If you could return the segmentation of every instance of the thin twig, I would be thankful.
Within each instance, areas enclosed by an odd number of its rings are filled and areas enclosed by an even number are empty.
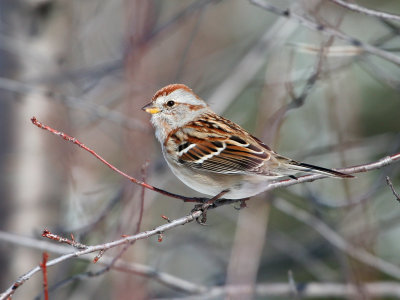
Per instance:
[[[204,198],[188,197],[172,193],[158,188],[130,176],[112,165],[99,155],[93,150],[86,146],[75,138],[41,123],[34,117],[31,118],[32,123],[38,127],[48,131],[63,138],[65,140],[73,143],[77,145],[90,153],[110,168],[128,179],[132,182],[146,188],[170,197],[182,200],[185,202],[200,203],[204,203],[210,199]],[[375,162],[347,168],[337,169],[339,171],[346,174],[350,174],[366,172],[370,170],[382,168],[383,167],[396,162],[400,160],[400,153],[389,156],[387,156]],[[289,186],[305,182],[310,182],[329,177],[325,175],[316,174],[312,175],[300,176],[295,179],[290,179],[269,183],[265,190],[266,191]],[[233,201],[231,200],[222,199],[217,202],[212,204],[214,208],[229,203],[233,203]]]
[[[207,289],[204,286],[195,284],[183,279],[167,273],[161,272],[149,266],[127,261],[120,260],[111,268],[114,270],[134,274],[153,279],[166,286],[172,289],[182,291],[189,294],[203,292]],[[32,249],[36,249],[62,255],[69,254],[71,253],[71,248],[67,246],[58,245],[45,240],[40,240],[33,238],[0,231],[0,240],[4,243],[8,243],[25,247]],[[109,265],[114,258],[109,256],[103,256],[101,260],[96,264],[105,265]],[[78,259],[90,262],[94,261],[92,256],[81,256]]]
[[[169,287],[190,294],[199,294],[198,296],[192,297],[185,297],[185,299],[215,299],[219,296],[230,294],[240,294],[245,293],[250,289],[255,288],[255,295],[267,297],[279,296],[289,298],[292,292],[292,286],[288,283],[261,283],[254,286],[237,285],[233,286],[228,285],[222,286],[217,286],[208,288],[204,286],[195,284],[167,273],[160,272],[150,267],[125,261],[119,261],[112,269],[137,274],[145,277],[152,278]],[[301,297],[306,298],[339,297],[344,298],[359,295],[360,291],[373,298],[387,297],[400,298],[400,286],[399,282],[382,281],[380,282],[372,282],[355,286],[351,284],[334,283],[330,282],[324,283],[315,282],[303,283],[299,283],[298,289],[301,290]],[[8,242],[13,244],[27,247],[32,249],[47,250],[53,253],[64,254],[68,253],[71,248],[59,245],[55,245],[49,242],[0,231],[0,239],[4,242]],[[102,264],[109,264],[112,258],[105,255],[99,263]],[[91,261],[93,258],[86,256],[77,257],[82,260]]]
[[[43,252],[42,258],[42,262],[40,264],[40,268],[42,269],[43,277],[43,286],[44,298],[45,300],[49,300],[48,287],[47,264],[46,266],[48,259],[49,256],[47,252]]]
[[[289,270],[288,273],[288,281],[289,285],[291,288],[291,294],[292,298],[297,300],[300,299],[299,293],[296,282],[294,278],[292,270]]]
[[[400,268],[397,266],[371,254],[363,249],[354,246],[343,238],[322,221],[321,220],[302,209],[293,205],[284,199],[281,198],[273,202],[274,206],[281,211],[289,215],[306,224],[315,230],[325,239],[335,247],[361,262],[395,278],[400,280]]]
[[[102,269],[96,272],[89,272],[90,277],[100,276],[106,272],[107,272],[113,267],[126,251],[126,250],[136,242],[136,240],[132,241],[132,242],[125,244],[123,248],[116,254],[108,265]],[[143,187],[142,187],[140,199],[140,209],[137,223],[136,225],[135,234],[138,234],[140,231],[140,227],[142,222],[144,207],[145,188]],[[143,182],[146,179],[147,173],[148,162],[146,162],[142,167],[142,178]],[[102,256],[104,252],[100,252]],[[95,262],[99,261],[97,259]],[[95,259],[98,257],[97,255]]]
[[[375,282],[360,284],[326,283],[311,282],[309,283],[300,283],[298,287],[302,299],[310,298],[311,299],[330,299],[335,298],[354,299],[352,298],[368,299],[389,298],[400,299],[400,284],[396,282]],[[239,299],[243,295],[247,295],[250,291],[254,289],[255,296],[261,299],[268,299],[278,297],[281,299],[289,299],[292,294],[292,290],[289,283],[262,283],[255,286],[247,285],[227,285],[220,287],[213,287],[209,292],[197,295],[181,298],[178,299],[192,300],[225,299],[226,296],[233,295]],[[178,298],[157,298],[153,300],[170,300]]]
[[[122,126],[131,130],[149,131],[150,129],[145,123],[137,119],[125,116],[119,112],[98,103],[94,104],[83,100],[77,97],[69,96],[51,91],[48,89],[7,78],[0,77],[0,88],[18,93],[33,93],[41,95],[45,95],[50,98],[57,100],[58,99],[62,101],[68,107],[81,110],[91,115],[95,115],[97,117],[103,118],[118,125]]]
[[[45,229],[42,233],[42,237],[46,237],[46,238],[70,245],[78,249],[86,249],[89,247],[85,245],[74,240],[73,235],[70,236],[73,238],[69,239],[64,237],[60,237],[62,236],[50,232],[49,230]]]
[[[277,15],[282,16],[295,21],[313,30],[318,31],[325,35],[337,37],[349,43],[354,46],[360,47],[362,49],[366,52],[380,57],[395,64],[400,66],[400,57],[391,53],[366,43],[365,43],[357,38],[352,37],[340,31],[311,20],[289,9],[283,10],[271,4],[265,2],[261,0],[250,0],[250,2],[268,11]]]
[[[135,234],[139,233],[140,231],[141,225],[143,218],[144,209],[145,191],[145,187],[142,187],[140,198],[140,207],[139,214],[136,226]],[[142,179],[143,183],[146,179],[147,177],[147,171],[149,163],[147,160],[144,165],[143,164],[141,172],[142,174]]]
[[[387,19],[396,21],[400,21],[400,16],[398,15],[388,13],[370,9],[356,4],[347,2],[342,0],[328,0],[338,5],[346,8],[353,11],[376,17],[383,19]]]
[[[395,196],[397,201],[400,202],[400,196],[396,191],[394,188],[394,187],[389,177],[390,176],[386,176],[386,181],[392,191],[393,195]]]
[[[98,159],[103,163],[116,172],[125,177],[134,183],[139,185],[143,187],[157,192],[170,197],[179,199],[185,202],[192,202],[201,203],[209,199],[199,198],[187,197],[168,192],[150,185],[127,174],[117,168],[108,162],[102,157],[93,150],[85,145],[75,138],[64,133],[60,131],[54,129],[40,122],[34,117],[32,117],[31,120],[33,124],[40,128],[48,131],[56,135],[61,137],[65,140],[71,142],[76,145],[77,145],[90,153]]]
[[[208,103],[212,104],[214,112],[221,113],[225,111],[236,98],[252,81],[256,75],[264,65],[269,53],[272,53],[272,49],[282,46],[287,37],[291,35],[297,27],[282,17],[270,27],[268,29],[259,40],[252,49],[249,50],[243,58],[239,61],[235,67],[218,87],[209,98]]]
[[[63,234],[71,232],[79,233],[80,237],[86,234],[107,217],[107,216],[121,199],[123,194],[123,189],[119,189],[116,194],[112,197],[100,213],[91,220],[90,219],[87,223],[74,227],[69,227],[63,228],[59,230]]]
[[[390,156],[387,156],[375,162],[370,163],[357,166],[344,168],[336,169],[337,171],[342,172],[346,174],[351,174],[367,172],[371,170],[378,169],[396,162],[400,161],[400,152]],[[265,191],[276,189],[277,188],[286,187],[300,183],[305,182],[311,182],[322,178],[326,178],[327,176],[317,174],[319,175],[308,175],[299,177],[296,179],[289,179],[272,183],[271,182]]]
[[[174,220],[169,223],[159,226],[151,230],[145,231],[135,235],[130,236],[111,242],[99,245],[93,246],[88,246],[87,249],[63,255],[55,259],[51,260],[47,262],[47,267],[49,267],[70,259],[74,257],[79,257],[91,253],[100,251],[104,251],[118,246],[131,243],[137,240],[144,239],[158,234],[169,230],[176,227],[193,221],[198,218],[202,215],[202,210],[197,210],[190,214],[178,219]],[[15,293],[16,289],[29,279],[35,274],[40,271],[40,267],[37,266],[16,280],[5,292],[0,295],[0,300],[5,300],[10,296]]]

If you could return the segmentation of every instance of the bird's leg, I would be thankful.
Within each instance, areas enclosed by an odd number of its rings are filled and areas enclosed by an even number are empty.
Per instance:
[[[207,211],[210,206],[211,206],[219,199],[228,192],[229,192],[229,189],[221,191],[219,194],[218,194],[212,198],[206,201],[205,203],[196,205],[192,211],[193,212],[199,210],[203,211],[202,212],[202,216],[200,220],[198,219],[200,218],[196,218],[196,221],[201,225],[205,225],[207,218]]]

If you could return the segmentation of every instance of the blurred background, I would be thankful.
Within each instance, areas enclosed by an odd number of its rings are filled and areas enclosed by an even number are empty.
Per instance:
[[[200,196],[173,176],[163,159],[147,114],[140,110],[158,89],[169,83],[183,83],[189,86],[217,112],[241,125],[281,154],[309,163],[334,168],[368,163],[400,151],[400,68],[394,57],[400,58],[400,22],[359,13],[340,6],[330,0],[264,1],[280,10],[290,9],[289,18],[266,10],[248,1],[238,0],[153,1],[117,0],[1,0],[0,8],[0,231],[12,234],[12,240],[0,236],[0,291],[4,291],[20,276],[39,264],[43,253],[34,242],[23,243],[23,237],[31,237],[44,242],[51,259],[62,255],[48,246],[57,243],[40,237],[43,228],[66,237],[73,233],[76,240],[89,245],[100,244],[164,224],[161,214],[173,220],[189,213],[194,206],[158,194],[141,188],[109,169],[85,151],[32,125],[29,118],[36,116],[38,120],[75,137],[126,173],[174,193],[189,196]],[[266,284],[349,283],[359,286],[369,282],[397,281],[400,277],[400,207],[385,180],[388,175],[400,193],[400,164],[393,164],[382,169],[359,174],[352,180],[327,179],[276,190],[251,199],[241,211],[232,204],[210,211],[206,226],[190,223],[164,233],[162,242],[155,236],[137,242],[121,255],[122,264],[141,264],[153,271],[173,275],[176,285],[168,285],[157,277],[112,269],[96,275],[105,266],[74,258],[48,269],[50,299],[195,299],[192,293],[179,280],[201,287],[209,288],[240,285],[252,287]],[[13,299],[42,299],[42,275],[38,273],[16,291]],[[400,2],[395,0],[360,1],[357,5],[400,15]],[[250,289],[242,294],[230,295],[231,299],[266,299],[265,294]],[[351,36],[391,56],[382,58],[358,43],[349,43]],[[294,15],[324,26],[322,32],[300,25]],[[323,32],[327,27],[349,36],[347,41]],[[347,298],[352,299],[372,299],[360,291]],[[122,247],[106,251],[105,257],[115,257]],[[196,299],[225,299],[221,296],[204,295]],[[370,253],[370,264],[356,254]],[[334,299],[326,292],[315,299]],[[271,299],[293,299],[287,295]],[[384,295],[374,299],[395,299]]]

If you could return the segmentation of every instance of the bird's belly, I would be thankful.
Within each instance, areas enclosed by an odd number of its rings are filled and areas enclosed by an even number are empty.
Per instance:
[[[257,175],[252,176],[250,175],[220,174],[187,168],[178,166],[173,162],[167,160],[168,164],[175,175],[185,184],[189,187],[199,192],[207,195],[214,196],[225,190],[229,190],[229,192],[223,196],[223,198],[230,199],[241,199],[250,197],[259,194],[268,188],[268,184],[273,179],[265,176]]]

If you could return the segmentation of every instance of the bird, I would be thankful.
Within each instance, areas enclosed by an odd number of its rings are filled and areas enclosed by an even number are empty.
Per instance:
[[[354,176],[330,169],[296,161],[278,154],[260,140],[235,123],[213,112],[209,106],[187,86],[183,84],[170,84],[157,91],[149,104],[145,105],[142,109],[151,115],[151,122],[155,130],[155,135],[161,145],[163,155],[169,167],[177,178],[192,189],[206,195],[215,196],[224,191],[225,199],[246,199],[261,193],[267,189],[270,183],[287,177],[296,178],[297,173],[310,174],[320,174],[332,177],[343,178],[350,178]]]

